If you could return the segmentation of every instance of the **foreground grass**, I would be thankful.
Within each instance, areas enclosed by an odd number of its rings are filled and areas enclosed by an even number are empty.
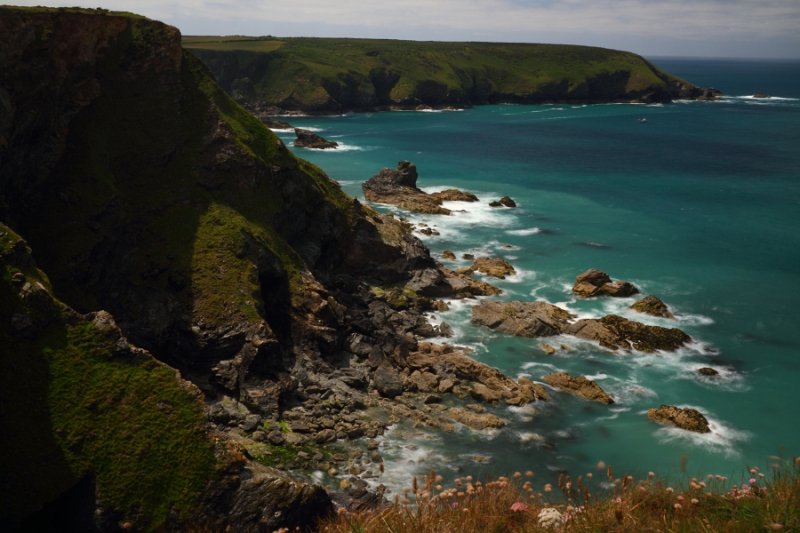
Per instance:
[[[415,478],[412,486],[383,509],[357,513],[340,510],[338,515],[319,525],[319,531],[334,533],[386,532],[399,533],[494,532],[585,531],[644,532],[723,532],[800,531],[800,457],[791,460],[776,459],[767,474],[754,467],[747,468],[744,483],[735,483],[723,476],[710,474],[704,479],[691,479],[684,487],[670,486],[650,473],[646,479],[637,480],[630,476],[615,477],[612,469],[599,464],[599,474],[588,473],[575,479],[562,475],[557,486],[549,484],[537,486],[533,472],[521,473],[484,483],[468,477],[455,479],[451,486],[445,486],[442,477],[432,473],[419,484]],[[601,482],[609,490],[600,489]]]

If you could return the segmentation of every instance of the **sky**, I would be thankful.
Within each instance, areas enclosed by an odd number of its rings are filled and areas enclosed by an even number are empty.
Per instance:
[[[669,56],[759,58],[800,58],[800,0],[423,0],[206,0],[94,0],[87,3],[80,0],[54,0],[45,5],[96,7],[134,12],[177,26],[184,35],[251,35],[385,38],[420,40],[515,42],[580,44],[632,51],[648,57]],[[42,1],[12,1],[15,5],[42,5]]]

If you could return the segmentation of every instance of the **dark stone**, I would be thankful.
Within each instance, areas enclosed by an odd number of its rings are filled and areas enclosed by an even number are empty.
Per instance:
[[[382,363],[375,371],[372,378],[374,387],[383,397],[393,398],[403,393],[403,385],[402,380],[398,371],[388,364]]]
[[[297,137],[293,144],[297,147],[311,148],[318,149],[329,149],[338,147],[338,142],[327,140],[311,131],[299,128],[295,128],[295,133]]]

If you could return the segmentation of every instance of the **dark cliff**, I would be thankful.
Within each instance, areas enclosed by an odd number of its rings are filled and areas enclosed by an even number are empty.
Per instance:
[[[434,266],[425,248],[400,224],[361,207],[317,168],[293,156],[276,137],[218,88],[202,63],[182,49],[177,29],[136,16],[93,10],[0,7],[0,212],[3,278],[0,306],[2,465],[0,524],[7,527],[47,525],[80,506],[77,528],[115,529],[127,524],[139,529],[234,523],[240,531],[306,524],[331,508],[326,493],[247,460],[248,451],[207,420],[208,407],[226,398],[264,420],[279,420],[286,398],[299,384],[292,371],[321,366],[353,331],[343,323],[348,308],[335,300],[336,287],[406,283],[416,269]],[[224,421],[234,427],[241,422],[232,415]]]

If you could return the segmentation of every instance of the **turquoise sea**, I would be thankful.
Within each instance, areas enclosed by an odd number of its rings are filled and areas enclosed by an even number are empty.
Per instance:
[[[612,353],[569,337],[548,341],[571,349],[546,356],[538,340],[511,338],[469,324],[469,302],[454,302],[450,311],[432,315],[432,320],[449,322],[458,335],[447,341],[474,348],[476,357],[514,376],[525,375],[535,380],[557,369],[592,377],[617,400],[610,408],[554,392],[551,402],[521,409],[497,408],[512,423],[493,434],[465,430],[447,435],[398,425],[385,436],[386,485],[407,485],[411,473],[428,471],[495,476],[532,468],[538,484],[550,481],[564,470],[574,476],[593,470],[599,460],[613,466],[616,472],[641,476],[652,470],[677,482],[688,477],[721,474],[741,482],[749,465],[767,469],[776,456],[800,456],[800,101],[800,63],[654,58],[654,64],[699,85],[720,88],[727,96],[715,102],[678,102],[667,105],[490,105],[457,112],[390,112],[292,118],[293,125],[319,129],[322,135],[343,144],[339,151],[294,150],[323,168],[350,194],[363,199],[360,183],[404,158],[418,165],[419,186],[429,191],[455,186],[478,194],[481,205],[454,203],[454,216],[403,216],[438,229],[440,236],[420,236],[437,258],[444,251],[506,257],[519,271],[515,277],[495,283],[505,290],[504,299],[547,300],[586,318],[616,313],[648,323],[681,327],[695,342],[676,353]],[[576,275],[594,266],[662,298],[677,314],[677,320],[649,318],[626,309],[634,299],[576,300],[569,291]],[[645,410],[663,403],[698,408],[711,421],[712,433],[701,435],[659,426],[645,418]],[[503,195],[510,195],[520,206],[515,209],[491,209],[486,203]],[[709,365],[721,373],[717,379],[702,378],[695,370]],[[294,134],[278,132],[289,145]],[[445,263],[449,267],[467,266],[467,261]],[[760,91],[769,98],[751,98]]]

